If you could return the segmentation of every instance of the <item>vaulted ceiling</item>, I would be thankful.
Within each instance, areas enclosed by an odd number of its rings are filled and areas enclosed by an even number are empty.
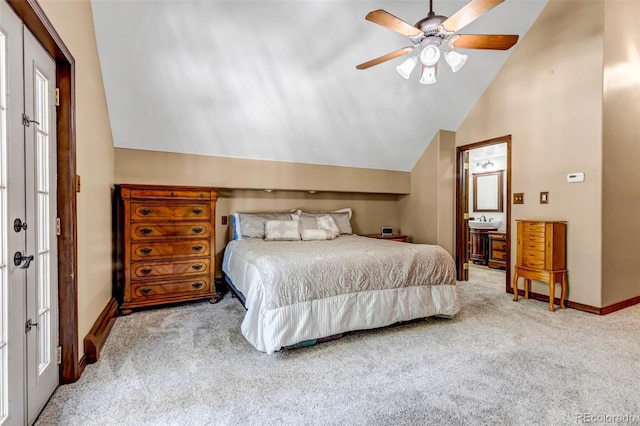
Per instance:
[[[356,65],[411,44],[406,37],[363,19],[368,12],[381,8],[412,24],[428,15],[429,1],[311,0],[201,1],[181,0],[108,1],[92,0],[95,29],[115,147],[231,157],[410,171],[438,129],[455,131],[517,45],[508,51],[460,50],[469,56],[465,66],[456,74],[441,60],[436,85],[421,85],[416,70],[409,80],[402,79],[394,68],[405,59],[399,58],[365,70],[356,70]],[[547,0],[507,0],[461,30],[461,34],[520,34],[520,41],[545,5]],[[434,0],[434,12],[449,17],[467,2],[455,0]]]

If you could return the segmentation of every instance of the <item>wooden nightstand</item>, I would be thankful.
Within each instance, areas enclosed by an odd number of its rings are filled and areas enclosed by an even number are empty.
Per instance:
[[[382,239],[407,243],[408,241],[408,236],[406,235],[394,234],[390,235],[372,234],[363,234],[365,235],[360,235],[362,236],[370,238]]]

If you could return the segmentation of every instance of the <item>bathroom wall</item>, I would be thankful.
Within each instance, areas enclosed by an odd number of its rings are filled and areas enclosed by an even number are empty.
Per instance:
[[[487,221],[498,221],[501,223],[498,230],[506,232],[506,220],[507,192],[506,187],[507,159],[506,155],[485,157],[481,155],[475,154],[482,151],[477,149],[469,151],[470,160],[469,168],[470,172],[469,179],[469,217],[477,220],[483,215]],[[473,180],[473,175],[475,174],[498,171],[503,169],[502,194],[502,198],[503,212],[477,212],[473,210],[474,189]],[[483,169],[482,165],[490,161],[492,164]]]

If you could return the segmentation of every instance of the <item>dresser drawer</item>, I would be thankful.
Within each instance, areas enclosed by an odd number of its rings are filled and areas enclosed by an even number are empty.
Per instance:
[[[544,260],[527,259],[523,259],[522,262],[522,266],[537,269],[545,269],[545,267]]]
[[[523,232],[521,239],[523,242],[540,243],[544,244],[545,238],[544,233]]]
[[[211,191],[202,191],[187,189],[181,189],[173,188],[169,189],[151,188],[139,188],[137,189],[133,188],[130,193],[131,199],[142,198],[146,199],[151,198],[174,200],[187,200],[196,199],[211,200]]]
[[[530,232],[543,233],[544,235],[545,229],[545,223],[543,222],[523,222],[522,224],[522,228],[523,232]]]
[[[142,221],[157,220],[166,221],[192,219],[201,219],[206,220],[210,219],[210,205],[207,203],[182,203],[166,204],[147,202],[131,202],[131,221]]]
[[[545,244],[543,240],[542,242],[536,241],[532,241],[528,240],[522,242],[523,249],[526,250],[537,251],[544,252],[545,248]]]
[[[170,224],[166,225],[162,224],[144,223],[136,223],[131,226],[131,240],[142,240],[161,237],[197,237],[201,238],[210,236],[210,225],[207,223],[200,223],[199,222],[186,224]]]
[[[201,258],[201,259],[167,262],[140,262],[132,264],[132,280],[139,280],[163,278],[169,278],[181,275],[187,276],[201,274],[205,273],[209,274],[209,258]]]
[[[545,258],[545,253],[541,251],[527,250],[523,250],[522,255],[522,266],[528,267],[539,268],[544,268]]]
[[[157,259],[167,257],[174,257],[176,258],[206,256],[210,254],[209,240],[193,240],[189,241],[161,242],[136,242],[131,244],[131,260]]]
[[[132,283],[130,296],[132,301],[136,301],[157,298],[165,298],[173,296],[181,296],[188,294],[206,293],[210,292],[209,277],[195,277],[197,278],[162,282],[160,283],[156,282],[148,283],[142,282]]]

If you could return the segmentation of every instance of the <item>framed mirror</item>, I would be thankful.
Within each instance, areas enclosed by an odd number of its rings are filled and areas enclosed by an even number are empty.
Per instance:
[[[503,178],[504,170],[473,174],[473,212],[503,212]]]

